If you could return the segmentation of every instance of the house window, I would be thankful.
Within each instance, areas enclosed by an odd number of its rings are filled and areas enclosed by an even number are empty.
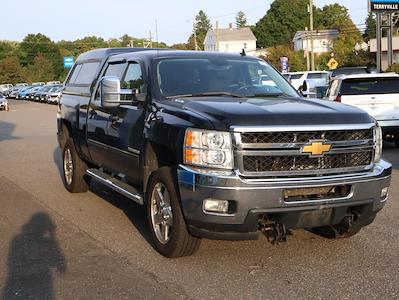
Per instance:
[[[244,43],[244,49],[247,49],[247,43]]]

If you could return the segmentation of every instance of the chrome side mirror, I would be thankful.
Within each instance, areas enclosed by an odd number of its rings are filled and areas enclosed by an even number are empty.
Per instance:
[[[119,78],[110,76],[106,76],[101,79],[100,87],[101,91],[101,103],[102,107],[107,108],[115,108],[119,106],[120,104],[120,92],[121,94],[120,82]]]

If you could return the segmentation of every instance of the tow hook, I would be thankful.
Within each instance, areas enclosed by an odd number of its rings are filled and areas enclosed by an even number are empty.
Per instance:
[[[265,218],[261,220],[260,219],[258,226],[259,226],[259,230],[264,234],[269,242],[273,245],[288,241],[287,240],[287,236],[291,233],[286,229],[285,225],[277,223],[278,222],[267,220],[269,219]]]
[[[336,233],[336,234],[341,235],[349,232],[351,229],[353,225],[355,217],[355,215],[351,213],[349,213],[349,214],[345,216],[341,222],[334,228]]]

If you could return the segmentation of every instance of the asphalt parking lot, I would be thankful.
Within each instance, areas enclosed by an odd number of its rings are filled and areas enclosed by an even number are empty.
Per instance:
[[[385,144],[384,157],[394,165],[393,175],[389,201],[374,223],[350,239],[334,241],[324,239],[306,231],[295,231],[286,244],[271,246],[263,236],[258,241],[236,242],[204,240],[199,251],[192,257],[171,260],[162,257],[153,250],[149,242],[149,236],[143,208],[93,182],[89,193],[70,195],[63,186],[60,175],[61,157],[56,140],[56,106],[22,101],[10,101],[11,112],[0,111],[0,257],[0,295],[7,298],[23,298],[30,293],[39,298],[134,299],[138,298],[251,299],[399,299],[399,150],[389,144]]]

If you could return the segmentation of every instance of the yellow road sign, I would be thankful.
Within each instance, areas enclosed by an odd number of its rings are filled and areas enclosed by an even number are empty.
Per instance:
[[[333,70],[337,69],[338,65],[339,65],[337,61],[333,58],[331,58],[327,64],[327,65],[331,71],[332,70]]]

